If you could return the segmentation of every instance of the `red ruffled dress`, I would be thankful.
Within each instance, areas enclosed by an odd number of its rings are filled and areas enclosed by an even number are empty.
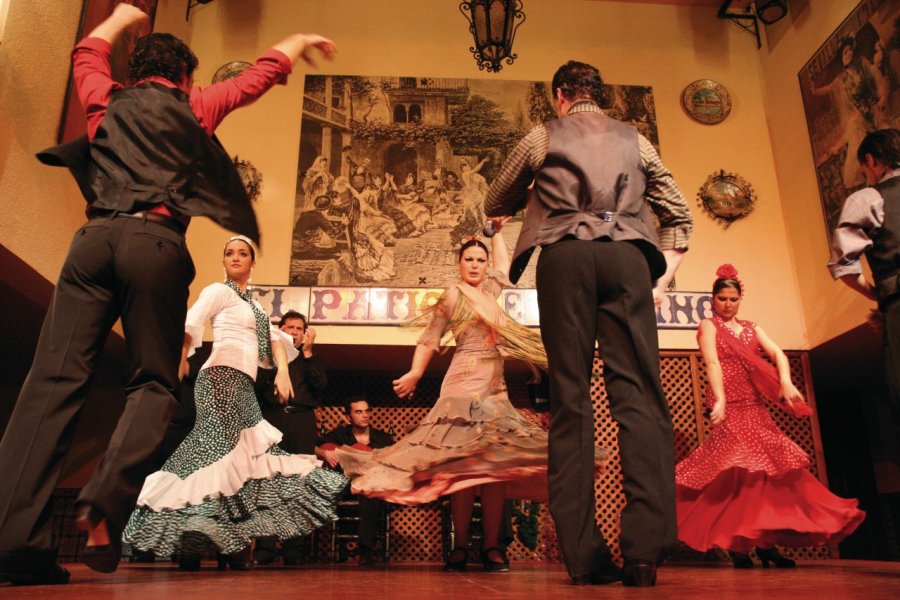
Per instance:
[[[725,419],[702,445],[676,466],[676,481],[679,540],[702,552],[714,547],[745,553],[755,546],[767,548],[777,545],[797,547],[837,543],[855,530],[865,517],[854,499],[843,499],[834,495],[807,470],[810,461],[806,453],[778,429],[767,410],[765,400],[753,383],[746,359],[733,346],[735,339],[727,340],[722,336],[732,336],[755,352],[761,351],[754,324],[747,321],[738,321],[743,327],[737,335],[717,317],[712,317],[717,329],[716,348],[723,372],[726,401]],[[711,408],[714,401],[712,389],[707,387],[707,404]]]

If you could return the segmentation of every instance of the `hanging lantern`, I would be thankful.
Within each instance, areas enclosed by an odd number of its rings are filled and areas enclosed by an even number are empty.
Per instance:
[[[518,56],[511,51],[516,30],[525,21],[525,15],[522,9],[522,0],[468,0],[460,3],[459,9],[469,22],[469,29],[473,36],[475,45],[470,50],[477,62],[479,69],[497,72],[503,68],[501,63],[505,60],[507,64],[512,64]]]

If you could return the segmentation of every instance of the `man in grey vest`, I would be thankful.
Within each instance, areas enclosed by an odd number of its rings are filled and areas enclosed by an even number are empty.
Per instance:
[[[833,236],[831,257],[828,266],[832,276],[876,303],[884,318],[884,364],[894,419],[900,425],[900,129],[883,129],[868,134],[860,144],[856,155],[868,186],[850,195],[845,202]],[[860,260],[864,253],[875,281],[869,283],[862,271]]]
[[[542,337],[549,357],[551,415],[549,457],[550,506],[567,569],[574,585],[603,584],[621,580],[628,586],[654,586],[657,565],[676,544],[673,435],[670,414],[660,382],[654,297],[669,284],[687,246],[693,222],[684,198],[651,144],[635,128],[606,117],[598,106],[606,90],[597,68],[571,60],[555,72],[552,86],[559,118],[534,128],[511,153],[487,194],[485,209],[488,216],[505,216],[527,207],[509,276],[517,282],[535,247],[541,246],[536,275]],[[595,341],[599,342],[611,414],[618,423],[626,507],[621,518],[624,570],[614,565],[607,545],[596,524],[593,460],[594,426],[590,387]],[[662,226],[658,242],[651,209]]]

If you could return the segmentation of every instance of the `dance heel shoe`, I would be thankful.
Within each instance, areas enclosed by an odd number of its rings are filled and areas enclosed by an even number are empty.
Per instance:
[[[103,573],[110,573],[115,572],[121,559],[121,537],[110,530],[108,522],[101,511],[95,507],[86,504],[79,507],[75,522],[77,529],[89,533],[89,539],[95,535],[107,538],[107,544],[85,546],[81,554],[82,561],[92,570]]]
[[[630,559],[625,561],[622,576],[622,581],[624,586],[637,587],[650,587],[655,586],[657,577],[656,575],[657,565],[651,561],[639,559]]]
[[[773,547],[771,548],[756,548],[756,553],[761,562],[763,568],[768,568],[770,562],[779,568],[796,568],[796,562],[781,555],[777,548]]]
[[[749,569],[754,567],[754,564],[748,553],[741,553],[729,551],[728,553],[733,563],[734,568],[739,569]]]
[[[202,558],[200,554],[190,553],[182,553],[178,559],[178,569],[184,571],[200,571]]]
[[[240,551],[228,554],[219,553],[218,558],[218,570],[225,570],[227,566],[234,570],[250,570],[252,566],[252,556],[251,547],[247,546],[246,548]]]
[[[460,571],[458,572],[466,571],[468,559],[468,550],[463,547],[456,547],[451,551],[443,568],[444,571]]]
[[[481,560],[485,570],[489,572],[505,572],[510,570],[510,564],[507,556],[501,548],[493,547],[482,551],[481,556]]]

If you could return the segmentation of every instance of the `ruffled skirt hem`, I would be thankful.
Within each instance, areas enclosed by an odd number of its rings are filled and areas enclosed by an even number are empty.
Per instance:
[[[865,517],[865,513],[857,508],[858,502],[853,499],[844,499],[834,495],[805,469],[798,469],[774,478],[763,471],[735,468],[724,471],[708,485],[699,490],[677,485],[678,539],[700,552],[716,547],[738,552],[748,552],[755,546],[766,548],[775,546],[798,547],[836,544],[854,531]]]
[[[183,479],[174,473],[162,470],[152,474],[147,478],[136,505],[154,511],[174,509],[201,504],[211,498],[235,495],[248,481],[271,478],[277,475],[290,476],[304,476],[323,464],[313,455],[292,455],[276,450],[268,451],[282,440],[282,433],[264,419],[255,425],[241,431],[238,442],[230,452],[215,462],[197,470]]]
[[[141,551],[152,551],[159,556],[170,556],[176,553],[201,553],[210,548],[225,553],[237,552],[246,547],[253,538],[271,536],[284,540],[309,534],[317,528],[336,520],[336,503],[348,480],[338,473],[317,468],[305,477],[293,476],[249,481],[234,495],[208,498],[204,502],[172,510],[155,511],[145,507],[138,507],[132,515],[123,535],[124,542]]]

